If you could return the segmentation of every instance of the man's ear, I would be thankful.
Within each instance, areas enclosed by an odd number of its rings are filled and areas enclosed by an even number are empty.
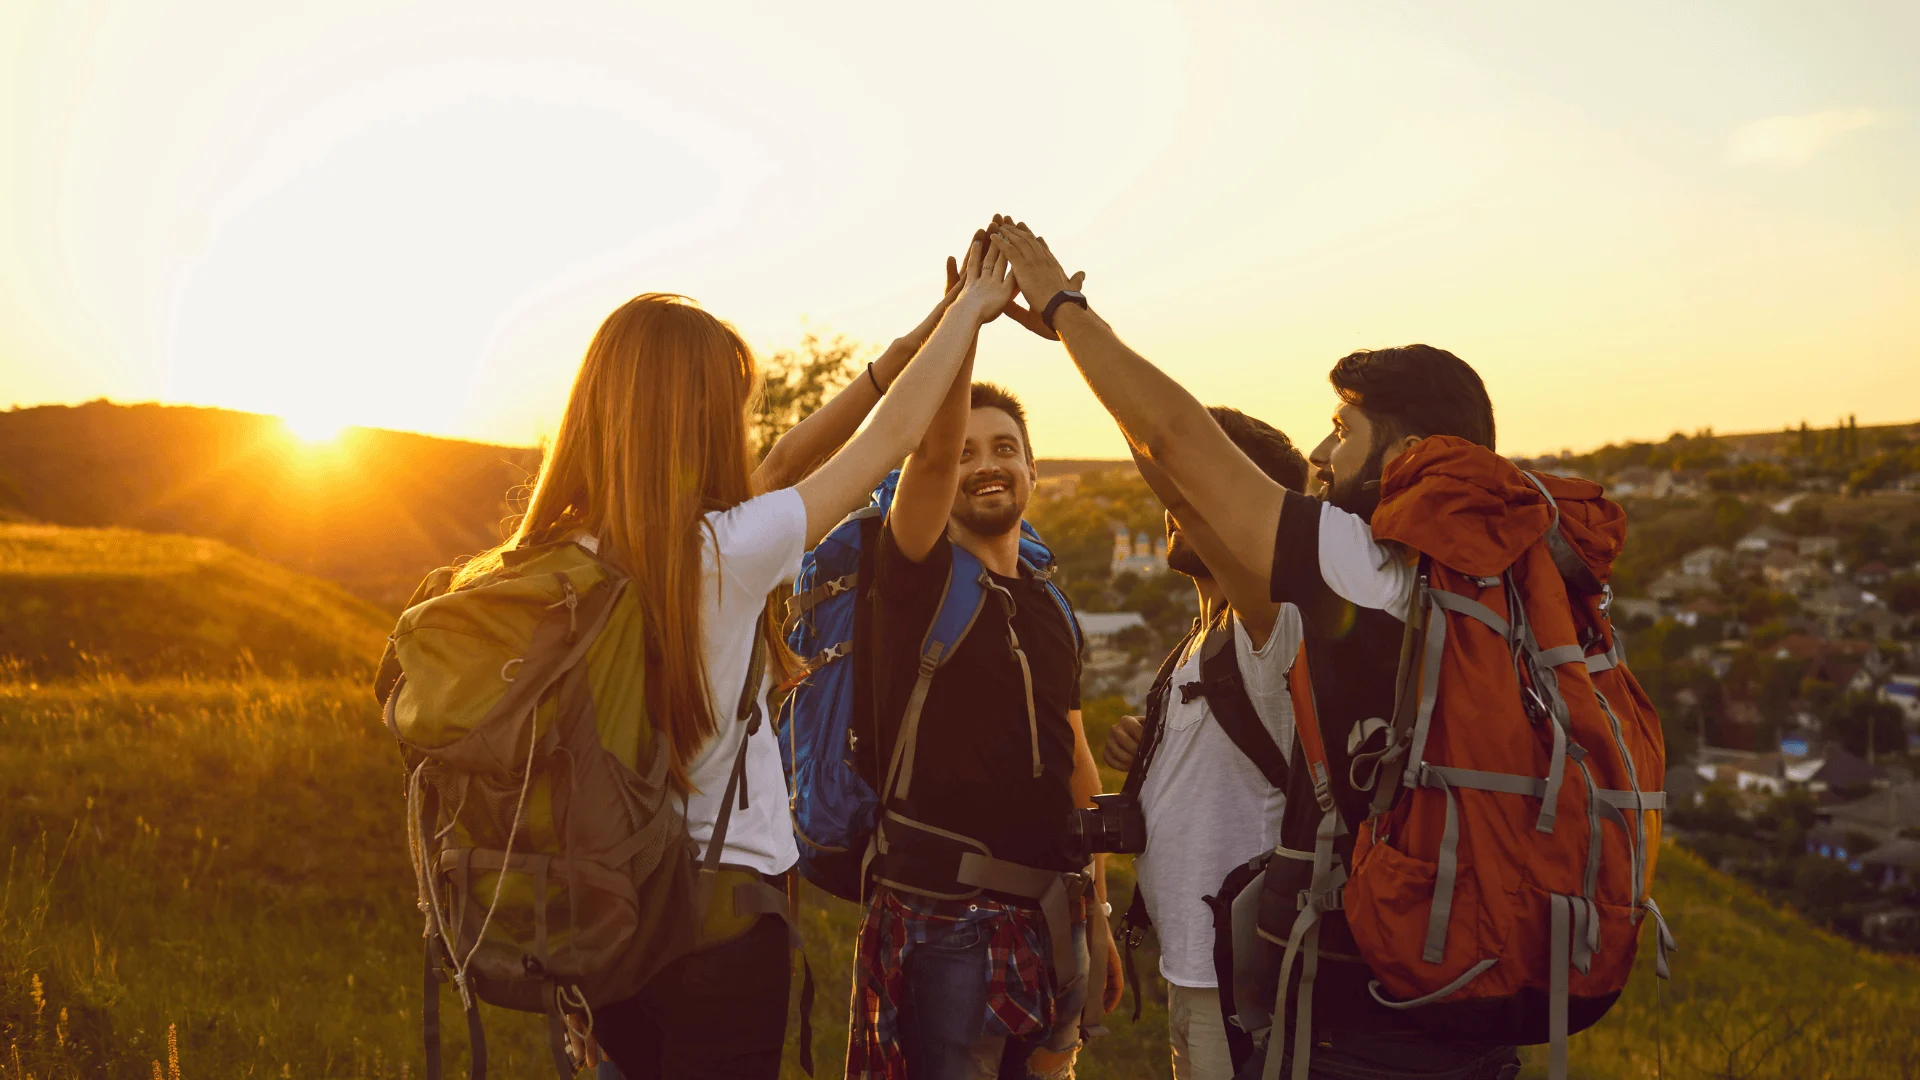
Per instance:
[[[1392,449],[1392,453],[1385,459],[1390,461],[1403,454],[1422,441],[1424,437],[1420,436],[1409,435],[1402,438]]]

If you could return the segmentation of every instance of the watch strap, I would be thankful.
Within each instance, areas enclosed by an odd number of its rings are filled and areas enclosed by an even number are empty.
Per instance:
[[[1090,310],[1090,306],[1084,294],[1074,290],[1060,290],[1049,299],[1041,314],[1041,319],[1048,329],[1057,331],[1054,325],[1054,315],[1063,302],[1076,304],[1086,310]]]

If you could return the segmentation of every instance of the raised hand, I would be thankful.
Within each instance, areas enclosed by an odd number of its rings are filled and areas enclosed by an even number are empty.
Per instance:
[[[996,250],[986,231],[982,230],[976,233],[960,276],[960,294],[954,302],[952,310],[974,320],[976,325],[983,325],[998,317],[1011,301],[1017,286],[1010,272],[1007,255]]]
[[[1041,318],[1039,308],[1053,295],[1049,293],[1037,301],[1029,294],[1027,306],[1011,299],[1003,312],[1035,334],[1050,340],[1058,340],[1058,336]],[[995,214],[989,232],[996,234],[1003,228],[1017,228],[1030,234],[1032,230],[1023,222],[1015,222],[1010,216]],[[1067,287],[1077,291],[1081,288],[1086,273],[1080,270],[1071,276]]]
[[[1003,222],[992,232],[993,249],[1009,261],[1029,312],[1044,331],[1044,325],[1038,317],[1048,303],[1058,292],[1078,289],[1083,273],[1069,277],[1044,242],[1021,224]],[[1057,337],[1050,330],[1044,336]]]

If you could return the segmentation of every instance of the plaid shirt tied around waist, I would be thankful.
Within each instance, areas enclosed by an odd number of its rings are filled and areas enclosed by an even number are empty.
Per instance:
[[[905,967],[910,951],[956,923],[972,920],[988,923],[987,1002],[982,1034],[1021,1040],[1041,1037],[1056,1027],[1059,1003],[1047,925],[1038,907],[1013,905],[984,895],[965,901],[943,900],[901,892],[881,885],[867,907],[857,939],[846,1077],[850,1080],[908,1080],[907,1067],[899,1038],[899,1005],[906,998]],[[1075,925],[1085,921],[1085,900],[1074,899],[1071,911]]]

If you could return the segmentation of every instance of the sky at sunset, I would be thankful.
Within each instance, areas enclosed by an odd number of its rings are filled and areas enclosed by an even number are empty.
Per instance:
[[[1485,375],[1508,452],[1530,453],[1699,428],[1753,430],[1856,413],[1861,423],[1920,419],[1920,5],[1890,3],[1333,3],[603,4],[11,0],[0,7],[0,407],[98,398],[216,405],[285,415],[302,431],[360,424],[523,444],[552,432],[585,343],[604,314],[639,291],[681,291],[736,325],[763,352],[792,345],[808,330],[882,344],[913,325],[937,296],[943,259],[995,210],[1032,222],[1124,338],[1211,402],[1233,404],[1316,443],[1333,403],[1324,372],[1351,349],[1422,341],[1454,350]],[[1041,456],[1119,456],[1124,446],[1059,349],[1004,320],[985,330],[979,371],[1024,395]]]

